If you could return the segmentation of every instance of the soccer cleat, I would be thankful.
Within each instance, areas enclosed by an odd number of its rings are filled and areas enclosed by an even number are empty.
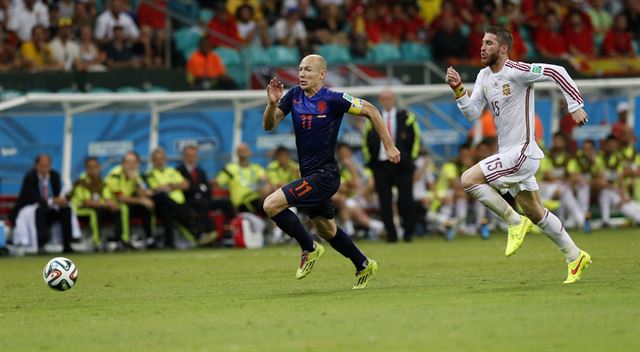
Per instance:
[[[320,244],[314,241],[315,250],[311,252],[303,251],[301,257],[300,265],[296,273],[296,279],[301,279],[305,277],[310,273],[314,266],[316,261],[324,254],[324,247]]]
[[[371,259],[367,259],[367,264],[366,268],[356,273],[356,280],[355,284],[352,289],[363,289],[367,287],[370,280],[374,275],[378,269],[378,265],[376,261]]]
[[[567,278],[563,283],[567,284],[573,283],[581,279],[582,272],[590,266],[591,262],[591,256],[585,251],[581,250],[579,255],[577,259],[569,263],[568,264],[568,274]]]
[[[522,216],[522,220],[519,225],[515,225],[509,226],[508,231],[508,239],[507,246],[505,252],[505,256],[510,256],[518,250],[521,246],[524,241],[526,234],[531,230],[532,226],[531,220],[524,216]]]
[[[482,239],[486,240],[489,239],[490,235],[490,230],[488,222],[488,219],[484,218],[481,221],[480,230],[480,234]]]

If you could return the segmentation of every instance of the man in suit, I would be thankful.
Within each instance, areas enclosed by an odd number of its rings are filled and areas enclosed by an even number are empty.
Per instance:
[[[372,170],[380,204],[380,211],[387,233],[387,242],[397,242],[398,238],[396,229],[393,220],[392,197],[392,186],[396,187],[398,191],[398,210],[402,219],[404,234],[403,238],[407,242],[411,241],[415,226],[415,214],[412,185],[415,166],[414,161],[418,157],[420,148],[420,129],[415,115],[406,110],[397,108],[394,93],[387,89],[380,94],[380,102],[383,108],[382,113],[383,120],[396,146],[404,156],[397,165],[389,161],[382,147],[379,136],[373,129],[371,123],[367,121],[364,134],[363,151],[367,166]]]
[[[214,225],[208,215],[210,210],[219,210],[225,215],[225,222],[227,225],[235,215],[235,211],[229,199],[212,199],[211,188],[205,171],[198,165],[198,150],[196,146],[187,146],[183,148],[183,159],[181,163],[176,169],[190,184],[188,189],[184,190],[186,201],[192,212],[197,215],[199,225],[202,232],[211,233],[214,229]]]
[[[35,212],[36,229],[38,240],[38,253],[44,253],[44,244],[50,240],[51,234],[50,232],[52,224],[59,222],[62,228],[63,244],[63,253],[69,253],[73,252],[71,247],[72,233],[72,212],[68,201],[62,192],[62,187],[59,173],[51,169],[51,157],[45,154],[41,154],[36,157],[35,163],[35,167],[26,174],[23,180],[19,196],[15,206],[10,216],[11,221],[14,223],[21,209],[28,205],[37,204],[39,205]]]

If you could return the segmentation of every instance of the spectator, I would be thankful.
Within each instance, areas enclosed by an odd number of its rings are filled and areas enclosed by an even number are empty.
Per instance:
[[[120,208],[121,212],[121,221],[122,227],[121,240],[125,245],[130,247],[130,221],[133,217],[142,219],[143,229],[147,241],[153,240],[151,222],[152,212],[154,208],[154,203],[150,197],[151,193],[147,188],[139,172],[140,164],[140,159],[137,153],[130,151],[123,156],[121,164],[112,169],[105,179],[105,182],[109,198],[116,202]]]
[[[627,25],[629,30],[634,37],[635,41],[640,41],[640,1],[635,0],[631,1],[626,1],[626,7],[623,13],[625,14],[627,21]]]
[[[160,41],[154,38],[154,34],[153,29],[149,26],[145,25],[140,27],[140,35],[137,42],[134,44],[133,49],[134,56],[138,57],[143,67],[150,68],[158,68],[163,66],[163,43]]]
[[[234,18],[226,9],[224,2],[218,2],[215,9],[215,15],[208,24],[209,36],[209,40],[212,47],[224,46],[234,48],[240,48],[242,40],[238,31],[238,27]]]
[[[102,43],[112,39],[115,35],[115,28],[118,27],[122,29],[124,38],[129,41],[133,41],[137,39],[139,35],[139,29],[129,14],[124,11],[124,4],[122,0],[112,0],[110,9],[106,10],[97,18],[94,35],[97,40]]]
[[[365,31],[369,42],[373,44],[377,44],[382,42],[382,32],[380,24],[380,18],[378,17],[378,13],[375,6],[369,6],[365,8],[364,17],[364,21]]]
[[[545,1],[535,1],[535,8],[524,13],[524,17],[523,24],[531,34],[531,38],[535,41],[537,38],[537,31],[543,29],[545,25],[546,21],[546,16],[550,13],[550,9]]]
[[[208,178],[205,171],[198,165],[198,149],[194,146],[188,146],[183,149],[183,157],[182,162],[176,169],[185,179],[189,181],[189,188],[183,191],[187,204],[198,220],[200,232],[211,233],[214,231],[214,226],[209,216],[209,210],[218,210],[223,213],[227,224],[235,217],[235,211],[230,201],[226,198],[216,199],[212,198],[212,193]]]
[[[348,39],[345,32],[346,30],[347,23],[340,11],[339,7],[334,4],[330,4],[325,7],[324,6],[322,18],[317,23],[316,36],[321,44],[325,44],[332,43],[344,45],[348,45]]]
[[[115,26],[113,29],[113,39],[104,45],[104,49],[107,59],[107,66],[111,68],[136,68],[140,66],[139,58],[135,55],[132,43],[127,40],[124,33],[124,28],[120,26]]]
[[[31,0],[24,0],[24,6],[18,6],[10,7],[10,11],[7,26],[8,31],[15,32],[21,42],[26,42],[32,39],[33,29],[37,24],[44,27],[49,27],[49,11],[46,5],[39,1]]]
[[[84,26],[80,27],[80,32],[79,55],[75,63],[76,70],[81,71],[98,72],[107,70],[103,64],[105,61],[105,54],[101,53],[93,40],[93,35],[92,26]]]
[[[561,28],[557,15],[550,13],[546,17],[546,22],[543,28],[539,29],[535,37],[536,47],[542,56],[553,59],[559,59],[564,58],[567,54],[567,45],[564,36],[560,30]]]
[[[225,66],[221,59],[211,48],[210,40],[206,37],[200,39],[198,50],[194,51],[188,61],[187,65],[188,79],[194,88],[205,89],[236,89],[237,87],[233,81],[227,75]]]
[[[240,212],[247,212],[259,214],[263,214],[262,203],[264,198],[268,193],[270,189],[264,168],[258,164],[250,162],[251,151],[247,144],[242,143],[237,147],[236,152],[238,159],[238,163],[229,163],[225,167],[217,176],[215,180],[216,185],[229,188],[231,201],[235,208]]]
[[[8,71],[16,67],[17,64],[16,59],[16,51],[14,47],[5,39],[5,34],[4,29],[0,24],[0,72]]]
[[[593,33],[584,25],[582,16],[577,12],[573,12],[569,14],[568,22],[569,24],[567,31],[565,33],[565,40],[569,47],[569,53],[573,55],[592,57],[597,56],[595,50]]]
[[[60,18],[73,18],[74,16],[75,6],[73,1],[71,0],[59,0],[55,6],[57,6],[59,13]]]
[[[439,18],[440,25],[432,41],[434,59],[441,62],[445,62],[451,59],[456,59],[465,58],[467,54],[466,50],[467,42],[466,38],[462,34],[456,23],[456,18],[452,15],[447,14]]]
[[[614,17],[614,23],[612,28],[606,35],[603,42],[603,56],[608,57],[634,57],[635,53],[632,44],[632,35],[627,26],[627,18],[624,14],[619,14]]]
[[[618,118],[616,122],[612,126],[611,134],[617,139],[621,139],[623,134],[624,129],[628,126],[628,123],[629,103],[625,101],[620,101],[617,105],[616,109]]]
[[[68,202],[62,191],[62,185],[59,173],[51,169],[51,157],[45,154],[41,154],[36,157],[34,168],[28,172],[24,177],[18,198],[10,216],[10,221],[16,225],[16,229],[20,226],[16,221],[24,207],[31,205],[37,205],[35,212],[35,221],[37,236],[38,253],[44,253],[44,245],[51,239],[51,226],[55,223],[59,223],[62,229],[63,249],[63,253],[69,253],[73,252],[71,247],[72,235],[72,212]]]
[[[604,36],[609,30],[612,26],[613,20],[610,12],[605,9],[606,0],[591,0],[591,7],[587,11],[588,16],[589,14],[590,21],[593,27],[595,36],[599,43],[603,40]]]
[[[290,152],[285,146],[279,146],[275,151],[275,160],[269,163],[267,167],[266,174],[269,182],[274,190],[282,187],[301,177],[298,164],[292,160],[291,161]]]
[[[409,3],[404,10],[406,11],[407,21],[405,27],[404,40],[409,41],[423,41],[426,37],[426,28],[425,23],[419,14],[419,9],[415,3]]]
[[[95,13],[92,13],[91,10],[95,10],[95,7],[89,7],[90,3],[86,2],[79,1],[75,3],[74,15],[74,19],[73,21],[79,31],[83,27],[87,26],[91,28],[91,34],[93,38],[93,28],[95,21],[96,17]]]
[[[79,57],[80,51],[78,43],[72,39],[72,22],[71,18],[61,18],[58,22],[58,34],[54,40],[49,44],[49,48],[55,61],[63,66],[64,70],[69,71],[73,69],[74,64]]]
[[[97,250],[103,249],[100,228],[105,221],[114,221],[117,234],[121,234],[122,230],[121,221],[119,212],[120,208],[116,202],[111,199],[104,181],[101,176],[101,170],[99,161],[94,157],[90,157],[85,160],[85,171],[75,183],[71,192],[71,203],[79,217],[88,217],[94,245]]]
[[[9,16],[10,6],[10,0],[0,0],[0,26],[3,30],[6,28]]]
[[[583,5],[583,0],[573,0],[575,1],[570,1],[564,13],[563,28],[563,32],[566,33],[569,31],[572,26],[571,19],[571,15],[577,13],[581,17],[582,23],[586,31],[593,34],[593,26],[589,14],[582,9]]]
[[[141,1],[137,9],[137,17],[138,23],[141,28],[147,26],[151,28],[155,32],[163,31],[165,27],[166,15],[167,4],[167,0],[155,0],[151,1],[152,5]]]
[[[277,44],[291,47],[296,46],[300,47],[303,51],[307,46],[307,33],[304,25],[299,16],[299,8],[293,7],[286,10],[286,17],[278,19],[274,26],[274,33]]]
[[[182,225],[181,232],[189,232],[188,228],[189,224],[189,209],[186,204],[186,200],[183,191],[189,189],[189,183],[176,169],[166,166],[167,157],[163,148],[157,148],[152,153],[152,161],[153,167],[147,174],[147,180],[149,187],[153,193],[152,197],[158,219],[161,219],[164,231],[164,248],[175,248],[174,228],[174,224],[176,220]],[[205,235],[200,240],[204,239]]]
[[[354,159],[351,147],[345,143],[338,143],[336,150],[337,160],[340,172],[340,186],[336,194],[332,197],[332,201],[337,209],[345,231],[351,234],[355,233],[355,224],[368,230],[371,238],[377,239],[385,228],[382,222],[369,216],[363,207],[367,203],[363,196],[363,191],[373,192],[373,189],[368,189],[364,183],[365,176],[362,166]]]
[[[482,42],[487,21],[484,15],[478,14],[475,15],[471,25],[471,30],[467,38],[468,42],[467,51],[467,56],[472,60],[474,60],[479,63],[479,53],[481,52]]]
[[[265,21],[263,20],[256,21],[255,16],[254,8],[249,5],[245,4],[238,7],[236,11],[237,28],[240,38],[245,46],[269,46],[269,38],[268,29]]]
[[[260,6],[260,12],[262,12],[264,18],[267,22],[268,26],[273,26],[280,17],[280,12],[279,1],[273,0],[263,0]]]
[[[22,44],[21,48],[20,48],[21,62],[23,68],[32,71],[58,70],[63,68],[62,64],[57,62],[53,57],[47,41],[47,29],[43,26],[37,25],[33,28],[32,39]]]

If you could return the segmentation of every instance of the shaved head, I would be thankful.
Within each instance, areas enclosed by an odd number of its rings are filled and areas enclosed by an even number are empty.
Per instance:
[[[308,96],[312,96],[322,88],[324,84],[324,80],[326,76],[327,68],[326,60],[320,55],[313,54],[305,57],[301,60],[299,67],[299,72],[300,86]]]
[[[307,65],[314,66],[318,67],[321,71],[326,71],[327,69],[327,63],[325,59],[321,56],[316,54],[312,54],[303,58],[301,62],[301,65],[305,64]]]

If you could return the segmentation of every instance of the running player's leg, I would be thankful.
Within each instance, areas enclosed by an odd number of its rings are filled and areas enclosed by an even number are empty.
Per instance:
[[[359,289],[366,288],[370,280],[377,270],[378,263],[372,259],[367,258],[358,248],[352,240],[341,228],[337,226],[333,218],[327,218],[323,216],[316,216],[312,213],[310,215],[319,235],[330,243],[333,248],[344,256],[352,261],[356,269],[356,281],[353,289]]]
[[[537,190],[522,190],[516,196],[516,200],[523,209],[525,215],[534,221],[547,235],[565,255],[568,267],[567,279],[563,282],[569,284],[580,280],[583,272],[591,264],[591,256],[586,252],[578,248],[573,241],[558,218],[547,209],[543,207],[539,194]]]
[[[322,216],[317,216],[312,218],[312,220],[320,236],[324,239],[328,241],[333,248],[345,257],[351,260],[357,271],[363,270],[366,266],[367,258],[357,247],[352,240],[341,228],[336,225],[335,218],[328,219]]]
[[[263,207],[265,212],[276,224],[279,228],[297,241],[303,251],[312,252],[315,250],[313,240],[300,221],[297,215],[292,212],[289,208],[290,206],[282,188],[280,188],[267,197],[264,202]]]
[[[461,180],[465,191],[485,206],[511,226],[517,225],[521,223],[521,217],[504,199],[499,192],[488,184],[484,174],[479,164],[478,163],[463,173]]]
[[[580,250],[575,244],[565,229],[558,217],[544,207],[538,191],[532,191],[522,190],[515,196],[516,200],[523,210],[524,214],[542,229],[547,235],[565,255],[568,261],[573,261],[578,257]]]

